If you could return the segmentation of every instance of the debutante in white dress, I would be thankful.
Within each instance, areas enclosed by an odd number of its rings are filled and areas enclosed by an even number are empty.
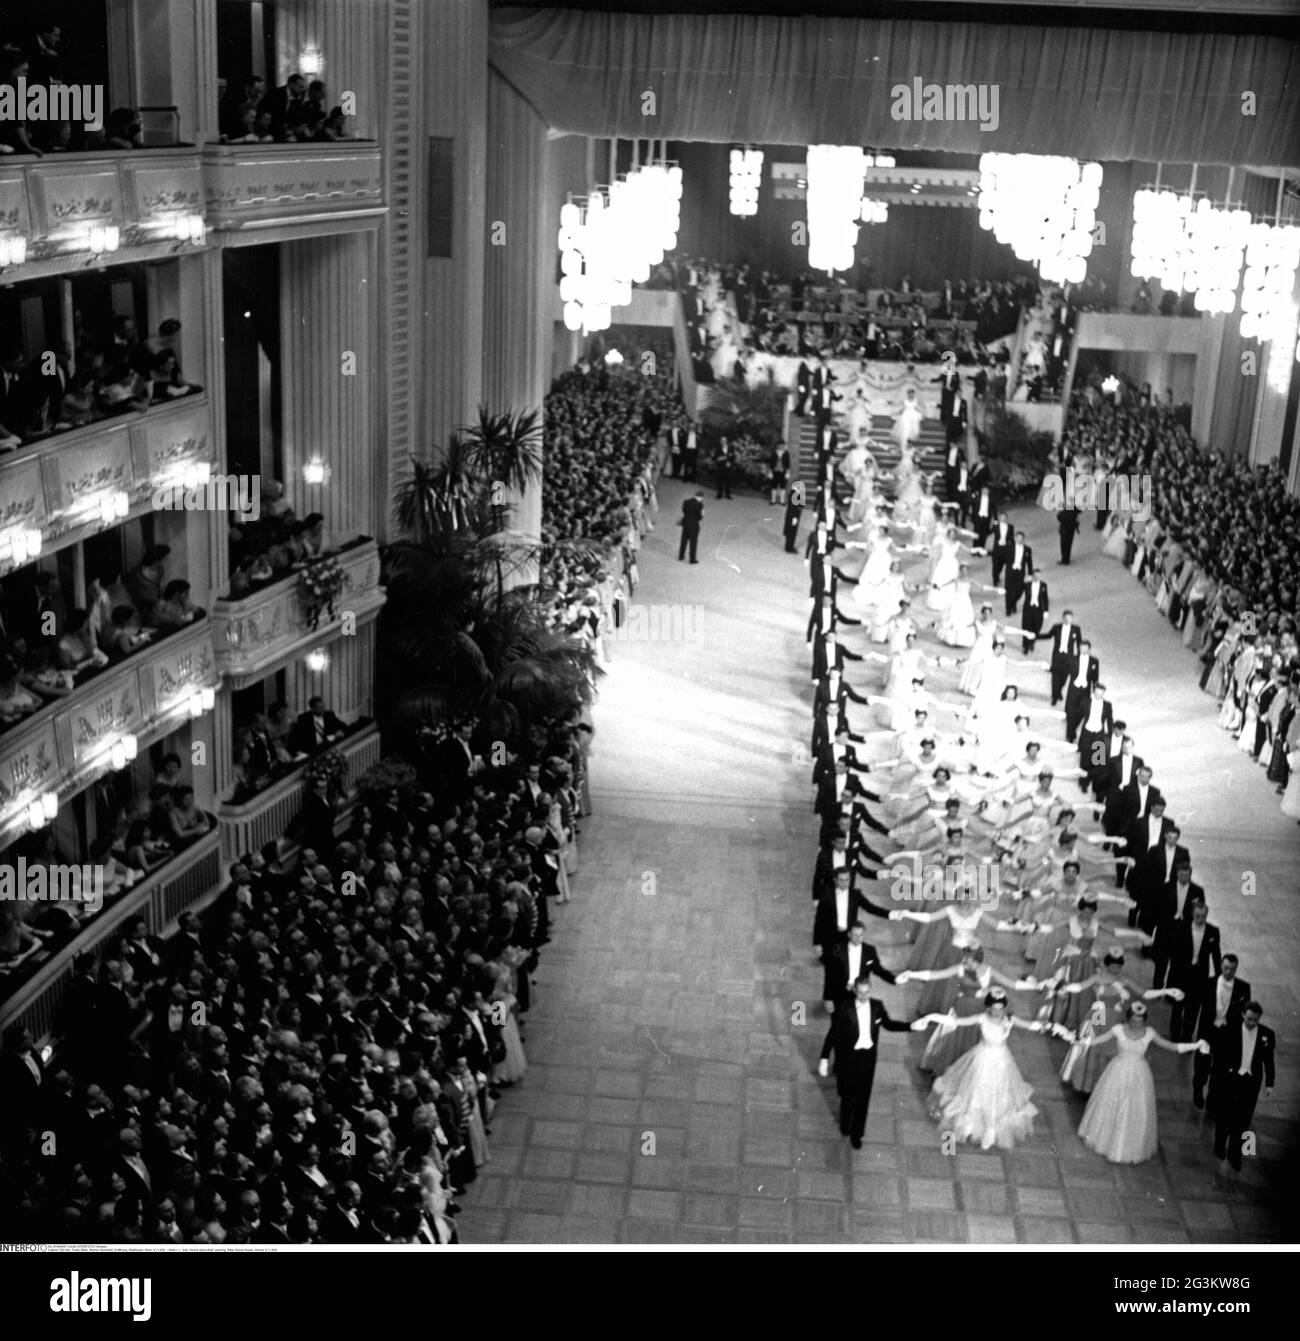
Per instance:
[[[930,1114],[961,1140],[977,1142],[983,1149],[999,1148],[1010,1149],[1032,1134],[1033,1119],[1039,1112],[1030,1101],[1033,1089],[1023,1078],[1007,1044],[1014,1026],[1010,1018],[996,1019],[985,1011],[977,1025],[959,1027],[979,1028],[981,1042],[951,1065],[934,1083],[930,1093]]]
[[[943,537],[936,542],[938,552],[931,574],[931,589],[927,596],[926,604],[930,610],[940,613],[946,613],[953,596],[954,586],[960,574],[960,563],[959,558],[960,542]]]
[[[1118,1050],[1097,1082],[1080,1124],[1079,1135],[1084,1144],[1111,1162],[1126,1164],[1140,1163],[1154,1156],[1158,1147],[1156,1098],[1153,1076],[1145,1055],[1156,1032],[1148,1027],[1135,1039],[1123,1025],[1118,1025],[1093,1047],[1110,1037],[1115,1040]]]
[[[965,662],[959,682],[959,690],[974,697],[978,690],[984,664],[993,657],[993,642],[999,628],[998,622],[992,615],[985,619],[976,621],[973,627],[974,637],[970,653]]]
[[[906,395],[902,408],[891,430],[891,436],[901,448],[919,437],[922,420],[922,414],[915,398],[915,393],[909,390]]]
[[[947,646],[969,648],[974,646],[976,641],[976,631],[974,611],[970,595],[971,583],[965,579],[954,582],[947,609],[937,631],[940,638]]]

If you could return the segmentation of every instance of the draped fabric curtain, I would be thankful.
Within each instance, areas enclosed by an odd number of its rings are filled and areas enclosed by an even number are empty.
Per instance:
[[[1300,43],[1256,34],[1158,32],[861,18],[793,18],[748,14],[640,14],[505,8],[491,14],[491,62],[554,129],[587,135],[780,144],[832,143],[965,152],[1014,151],[1097,159],[1280,165],[1300,162]],[[898,120],[892,89],[919,79],[925,84],[997,86],[997,128],[983,129],[979,120]],[[1242,99],[1247,90],[1256,96],[1252,115]]]

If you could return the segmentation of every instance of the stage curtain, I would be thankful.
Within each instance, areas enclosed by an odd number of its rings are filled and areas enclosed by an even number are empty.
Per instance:
[[[491,15],[491,62],[554,129],[596,136],[780,144],[831,143],[963,152],[1016,151],[1106,160],[1135,159],[1249,165],[1290,164],[1296,162],[1296,128],[1300,123],[1300,44],[1274,37],[1219,32],[1181,33],[899,20],[782,17],[746,14],[641,14],[502,8]],[[890,89],[919,77],[926,83],[999,86],[999,126],[984,132],[977,121],[895,121]],[[1254,115],[1243,115],[1243,90],[1258,96]]]

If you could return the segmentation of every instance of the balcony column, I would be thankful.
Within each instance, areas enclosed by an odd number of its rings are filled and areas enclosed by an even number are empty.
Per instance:
[[[208,765],[206,772],[212,781],[214,806],[229,796],[235,785],[234,764],[232,696],[230,689],[223,684],[218,690],[214,712],[205,716],[203,724],[210,723],[210,734],[207,738],[208,756]]]
[[[337,541],[375,532],[376,439],[372,383],[377,374],[377,286],[374,280],[374,239],[369,232],[300,240],[283,245],[281,273],[281,326],[284,355],[283,429],[287,496],[300,516],[319,510],[330,535]],[[306,485],[302,467],[317,458],[329,468],[324,485]]]
[[[202,328],[205,337],[201,350],[195,351],[200,361],[181,364],[186,376],[201,376],[207,391],[212,437],[211,448],[215,474],[228,474],[228,456],[226,440],[225,381],[223,352],[224,330],[224,307],[221,250],[212,246],[196,258],[201,311],[205,313]],[[227,591],[230,576],[228,539],[225,528],[217,527],[208,531],[208,550],[209,602]],[[186,338],[186,318],[182,316],[182,348],[186,353],[193,347]]]

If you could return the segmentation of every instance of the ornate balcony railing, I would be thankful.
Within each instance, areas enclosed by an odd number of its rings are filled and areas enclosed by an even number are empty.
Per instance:
[[[172,730],[190,713],[195,694],[218,685],[210,619],[205,618],[196,625],[164,638],[161,642],[104,671],[0,735],[0,848],[24,831],[29,805],[49,792],[63,797],[76,794],[112,768],[113,745],[126,736],[133,736],[139,749]]]
[[[341,631],[353,632],[375,618],[386,597],[384,589],[379,583],[380,567],[378,548],[374,541],[366,537],[334,555],[344,574],[344,587],[337,600],[333,617],[323,617],[313,629],[308,617],[298,573],[242,598],[216,600],[213,611],[213,638],[218,670],[233,690],[258,682],[285,660],[331,640]]]
[[[213,462],[208,396],[202,393],[137,412],[97,422],[52,436],[0,461],[0,533],[16,527],[41,531],[43,551],[64,547],[102,529],[101,504],[117,495],[126,494],[128,517],[151,511],[153,489],[187,467]],[[10,556],[0,556],[0,576],[16,566]],[[126,518],[118,513],[115,524]]]
[[[144,878],[138,885],[110,903],[75,936],[10,993],[0,1006],[0,1030],[21,1021],[41,1043],[60,1031],[62,1004],[74,976],[74,961],[85,952],[103,958],[114,940],[122,934],[128,922],[139,915],[146,918],[151,935],[162,935],[174,925],[181,911],[200,906],[219,889],[222,877],[219,833],[216,828]]]
[[[371,215],[383,210],[381,149],[374,142],[340,142],[329,144],[208,145],[203,148],[205,208],[210,227],[225,230],[257,229],[288,221],[328,216]]]

